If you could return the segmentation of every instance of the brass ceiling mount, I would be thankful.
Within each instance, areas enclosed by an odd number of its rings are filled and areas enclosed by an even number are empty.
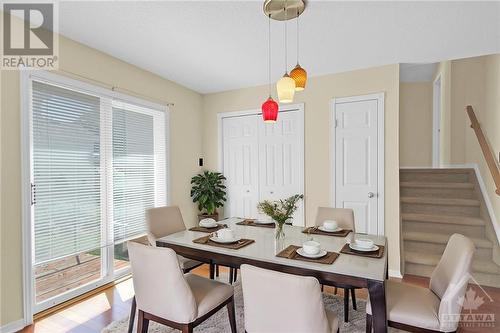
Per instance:
[[[270,15],[273,20],[283,21],[293,19],[301,15],[305,8],[305,0],[265,0],[263,8],[266,17]],[[284,10],[286,7],[286,12]]]

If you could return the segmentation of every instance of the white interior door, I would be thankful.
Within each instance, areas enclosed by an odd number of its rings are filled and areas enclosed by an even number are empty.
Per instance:
[[[258,170],[258,121],[262,119],[257,115],[244,116],[223,118],[222,122],[223,144],[223,164],[224,174],[227,179],[226,183],[227,189],[227,200],[224,211],[225,217],[239,217],[258,218],[257,205],[259,199]]]
[[[378,180],[379,174],[378,151],[379,147],[378,130],[378,111],[380,101],[376,98],[361,97],[357,98],[336,99],[334,105],[335,127],[335,203],[337,207],[354,209],[356,231],[362,233],[377,234],[381,233],[378,221],[379,184]]]
[[[303,193],[302,187],[303,177],[303,123],[301,118],[302,114],[298,110],[294,111],[280,112],[277,122],[273,124],[267,124],[262,121],[259,122],[259,159],[260,165],[259,170],[260,200],[275,200],[287,198],[293,195]],[[299,207],[294,215],[293,220],[293,225],[304,225],[303,213],[303,201],[299,201]]]

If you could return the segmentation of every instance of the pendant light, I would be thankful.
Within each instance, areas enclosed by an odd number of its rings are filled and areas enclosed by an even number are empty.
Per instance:
[[[307,72],[300,66],[299,61],[299,12],[297,9],[297,15],[296,19],[297,25],[297,64],[293,70],[290,73],[291,78],[295,81],[295,90],[298,91],[303,91],[305,88],[307,80]]]
[[[271,16],[269,13],[268,32],[268,54],[269,58],[268,67],[268,78],[269,94],[269,98],[261,105],[263,119],[265,123],[272,123],[276,122],[278,114],[279,107],[277,102],[272,99],[271,92]]]
[[[278,95],[279,103],[292,103],[295,91],[295,81],[288,75],[287,66],[287,13],[286,0],[283,10],[284,10],[285,20],[285,30],[284,28],[285,34],[285,73],[283,77],[278,81],[276,86]]]

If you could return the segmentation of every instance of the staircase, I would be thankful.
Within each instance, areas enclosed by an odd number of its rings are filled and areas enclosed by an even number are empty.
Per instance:
[[[470,238],[476,246],[476,251],[472,266],[473,276],[480,284],[495,287],[500,287],[500,265],[494,262],[494,251],[499,251],[497,238],[486,210],[482,195],[473,169],[401,169],[400,174],[400,185],[402,228],[404,263],[404,273],[429,277],[440,259],[449,238],[454,233],[460,233]]]

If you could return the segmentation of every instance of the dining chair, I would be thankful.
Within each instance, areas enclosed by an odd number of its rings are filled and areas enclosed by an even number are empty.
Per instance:
[[[319,283],[315,277],[300,276],[268,270],[245,264],[240,267],[243,294],[245,330],[249,333],[310,332],[322,333],[331,332],[338,332],[338,319],[335,313],[325,309]]]
[[[236,326],[234,302],[234,289],[231,285],[199,276],[191,273],[184,274],[179,264],[176,253],[172,249],[166,248],[153,247],[133,242],[127,242],[138,311],[137,333],[147,333],[150,320],[179,330],[184,333],[192,332],[194,328],[225,306],[227,307],[231,332],[236,333]]]
[[[430,279],[429,287],[427,288],[391,280],[386,281],[385,287],[388,325],[395,328],[411,332],[453,332],[457,330],[460,312],[462,307],[461,300],[465,295],[469,280],[471,263],[475,250],[473,242],[468,238],[460,234],[453,234],[450,238],[443,254]],[[372,311],[369,299],[366,308],[366,332],[372,332]]]
[[[340,228],[355,231],[354,212],[352,209],[340,208],[322,207],[318,207],[315,224],[317,226],[321,226],[325,220],[335,220]],[[349,295],[351,295],[353,309],[357,310],[356,298],[355,291],[355,287],[345,284],[336,283],[332,285],[335,288],[333,293],[337,294],[337,288],[342,288],[344,292],[344,321],[347,322],[349,321]]]

